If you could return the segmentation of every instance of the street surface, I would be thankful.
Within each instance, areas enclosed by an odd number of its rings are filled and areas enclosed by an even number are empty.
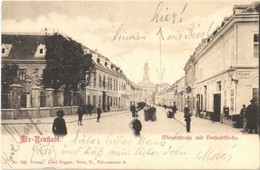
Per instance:
[[[79,128],[85,133],[102,134],[116,133],[121,134],[129,134],[133,132],[129,125],[133,119],[130,111],[119,111],[117,112],[105,112],[101,114],[100,122],[96,122],[96,114],[88,115],[83,115],[83,126],[79,126],[77,121],[78,117],[77,115],[65,115],[64,118],[65,119],[68,131],[68,134],[72,134],[76,133]],[[183,112],[177,111],[175,119],[171,119],[167,118],[165,109],[161,107],[157,107],[157,113],[156,111],[157,120],[153,122],[151,121],[144,121],[144,115],[143,110],[138,112],[138,119],[141,121],[142,125],[141,135],[148,134],[166,134],[187,133],[183,116]],[[37,129],[38,128],[43,134],[48,134],[52,133],[52,124],[55,117],[50,117],[46,118],[41,118],[29,120],[30,119],[10,120],[2,120],[1,124],[2,130],[2,135],[6,134],[7,130],[3,125],[7,125],[9,127],[13,127],[16,129],[25,131],[26,130],[31,132],[29,133],[38,133]],[[213,122],[209,120],[196,117],[192,115],[191,126],[191,130],[190,134],[242,134],[241,129],[237,129],[219,122]],[[38,126],[36,129],[31,122],[33,121]]]

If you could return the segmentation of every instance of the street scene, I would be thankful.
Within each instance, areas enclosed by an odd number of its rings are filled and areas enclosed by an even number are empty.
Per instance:
[[[1,167],[9,169],[18,168],[21,164],[27,168],[71,168],[102,169],[106,168],[129,169],[214,169],[259,168],[259,127],[259,15],[260,3],[256,1],[204,1],[199,3],[195,1],[143,1],[139,2],[131,1],[23,1],[2,1],[1,60],[1,151]],[[245,158],[253,158],[242,165],[236,163]],[[180,163],[184,159],[190,161],[190,165]],[[248,152],[245,147],[254,148]],[[169,161],[178,162],[174,165]],[[87,167],[80,167],[83,163]]]
[[[130,111],[120,111],[118,112],[103,113],[100,119],[100,123],[96,123],[97,116],[96,114],[88,115],[84,115],[82,119],[82,126],[78,126],[78,115],[73,115],[65,116],[64,118],[66,122],[68,133],[75,134],[79,128],[85,133],[88,134],[101,134],[118,133],[129,134],[133,133],[133,129],[131,129],[130,124],[133,119]],[[157,120],[153,122],[144,120],[144,110],[139,111],[137,119],[141,120],[142,126],[141,134],[165,134],[186,133],[186,125],[184,119],[184,113],[177,111],[175,119],[171,118],[172,119],[167,118],[167,114],[164,108],[160,107],[157,107]],[[204,134],[208,132],[208,128],[210,127],[212,134],[243,134],[241,129],[232,128],[231,129],[229,125],[225,125],[218,122],[214,122],[197,117],[192,117],[191,130],[191,134]],[[34,122],[40,121],[41,123],[37,124],[38,128],[45,134],[52,134],[52,131],[51,131],[54,119],[53,117],[33,119]],[[19,121],[2,120],[2,125],[14,127],[19,130],[31,121],[27,119],[23,119]],[[2,127],[2,135],[6,135],[7,131]],[[32,129],[31,133],[36,134],[38,133],[36,129]],[[114,124],[111,122],[116,122]],[[103,128],[108,127],[110,128]]]

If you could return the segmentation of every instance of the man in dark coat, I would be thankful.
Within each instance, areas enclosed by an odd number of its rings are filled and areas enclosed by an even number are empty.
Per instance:
[[[240,121],[242,122],[240,122],[242,126],[243,130],[243,132],[246,132],[247,131],[246,122],[245,116],[246,112],[246,105],[244,104],[243,103],[242,108],[240,112]]]
[[[100,105],[99,103],[97,110],[97,122],[101,122],[99,120],[101,117],[102,110]]]
[[[186,128],[187,132],[190,132],[190,128],[191,116],[190,110],[187,104],[186,107],[184,109],[184,116],[186,123]]]
[[[78,114],[78,125],[81,126],[82,126],[82,118],[85,111],[82,105],[81,104],[78,108],[77,112]]]
[[[55,135],[59,136],[63,136],[67,135],[67,131],[66,124],[65,120],[63,118],[64,114],[63,110],[59,110],[58,112],[57,110],[57,118],[54,119],[54,121],[53,125],[52,130],[54,134]]]
[[[140,132],[142,128],[142,124],[141,124],[140,120],[137,119],[137,117],[133,120],[132,121],[130,124],[130,127],[133,129],[134,133],[134,135],[138,137],[139,135],[140,137]]]
[[[130,108],[130,110],[132,113],[132,117],[135,117],[136,108],[134,104],[132,104]]]
[[[173,112],[173,118],[175,118],[175,114],[177,110],[177,108],[175,104],[175,101],[174,104],[171,108]]]
[[[256,103],[256,101],[257,100],[253,99],[250,101],[251,103],[246,109],[246,116],[245,114],[247,121],[247,128],[249,129],[249,133],[252,133],[254,129],[255,133],[258,133],[258,116],[259,112],[258,107]]]

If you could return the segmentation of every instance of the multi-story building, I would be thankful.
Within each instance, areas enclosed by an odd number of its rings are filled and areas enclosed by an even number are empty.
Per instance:
[[[164,105],[168,106],[172,106],[175,102],[177,109],[182,112],[185,106],[186,96],[185,76],[183,76],[171,85],[164,86],[164,88],[160,90],[162,91],[157,92],[155,96],[156,102],[155,104],[158,105],[164,106]]]
[[[193,80],[196,87],[194,88],[193,97],[197,96],[197,103],[200,110],[207,112],[211,116],[210,118],[216,121],[220,121],[224,117],[223,108],[228,108],[229,112],[226,112],[226,118],[240,113],[240,110],[243,104],[249,105],[250,99],[255,98],[259,102],[258,89],[258,81],[259,77],[258,73],[259,49],[259,2],[254,2],[249,5],[236,5],[233,9],[233,14],[229,17],[225,18],[221,25],[206,39],[198,46],[191,60],[193,60],[190,65],[195,64],[195,80]],[[186,62],[188,66],[190,61]]]
[[[18,83],[23,86],[22,93],[22,107],[31,107],[31,97],[30,93],[31,91],[31,87],[35,86],[39,84],[42,78],[43,70],[45,68],[46,62],[45,57],[46,49],[45,45],[44,34],[31,35],[29,34],[2,34],[1,39],[2,37],[2,45],[1,43],[2,51],[1,55],[2,67],[6,64],[15,64],[19,66],[18,75]]]
[[[193,112],[196,112],[196,108],[197,109],[199,104],[198,103],[196,93],[195,95],[194,91],[196,87],[195,86],[195,63],[194,61],[195,59],[192,55],[186,63],[184,68],[185,74],[185,102],[188,106]]]
[[[21,34],[13,33],[11,34],[2,34],[2,64],[17,64],[19,67],[18,75],[19,79],[18,83],[22,85],[22,107],[27,108],[31,107],[32,100],[32,95],[31,88],[34,86],[39,86],[42,79],[43,70],[46,66],[46,61],[45,56],[46,52],[45,39],[44,37],[51,34]],[[82,46],[85,53],[92,53],[92,58],[95,63],[96,69],[96,73],[90,77],[87,77],[88,81],[86,94],[87,95],[83,94],[83,104],[92,104],[95,109],[98,104],[102,105],[104,111],[117,110],[127,109],[129,105],[129,95],[131,90],[129,81],[120,68],[116,66],[107,58],[103,56],[95,51],[91,50],[84,46]],[[56,98],[54,96],[54,104]]]
[[[94,106],[94,110],[98,105],[102,106],[103,111],[108,111],[125,110],[129,107],[130,103],[130,90],[131,90],[129,81],[121,69],[114,64],[107,58],[95,51],[91,50],[84,46],[86,52],[92,54],[92,58],[95,63],[96,73],[91,76],[88,80],[88,83],[86,89],[86,98],[87,104],[90,104]]]

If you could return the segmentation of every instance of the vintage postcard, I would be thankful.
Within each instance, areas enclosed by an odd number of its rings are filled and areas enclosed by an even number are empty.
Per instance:
[[[260,2],[247,0],[201,1],[192,0],[182,1],[71,1],[4,1],[1,5],[1,169],[8,169],[259,169],[259,23]]]

